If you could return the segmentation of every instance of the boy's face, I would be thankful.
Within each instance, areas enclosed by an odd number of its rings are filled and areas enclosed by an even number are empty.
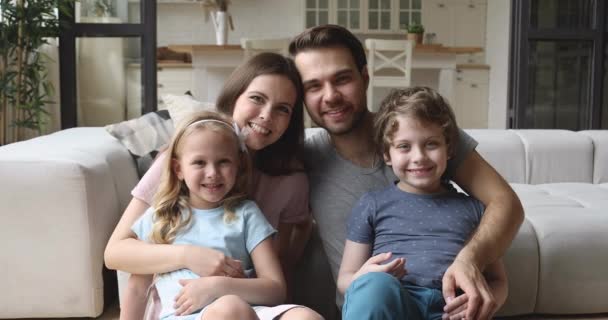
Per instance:
[[[349,132],[360,123],[367,111],[366,100],[366,91],[369,80],[366,67],[360,72],[355,63],[353,56],[347,48],[339,47],[328,47],[330,48],[311,49],[298,53],[295,57],[295,63],[303,81],[306,107],[313,121],[333,134],[344,134]]]
[[[410,116],[399,115],[396,119],[398,123],[398,128],[395,132],[388,153],[384,155],[386,163],[391,166],[400,181],[397,186],[404,191],[419,194],[428,194],[437,193],[442,191],[440,180],[447,166],[448,154],[448,149],[442,128],[436,124],[422,122]]]

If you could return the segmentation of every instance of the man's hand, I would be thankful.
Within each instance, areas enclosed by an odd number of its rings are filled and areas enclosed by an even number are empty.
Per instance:
[[[375,256],[369,258],[353,276],[352,281],[363,275],[367,273],[374,272],[384,272],[393,275],[395,278],[400,279],[407,273],[406,269],[404,268],[405,262],[405,258],[397,258],[390,262],[385,264],[380,264],[388,260],[392,257],[392,253],[382,253]]]
[[[447,310],[455,310],[459,305],[452,301],[457,301],[455,292],[456,288],[460,288],[466,295],[468,300],[466,308],[465,318],[468,320],[485,320],[490,318],[496,308],[496,302],[490,290],[484,277],[478,268],[473,264],[463,260],[456,259],[445,273],[442,281],[443,293],[444,298],[447,304],[444,310],[450,314]]]
[[[240,261],[232,259],[221,252],[216,250],[198,246],[188,245],[185,246],[184,255],[185,266],[190,270],[202,277],[213,276],[225,276],[235,278],[244,278],[245,275]]]
[[[456,320],[465,319],[468,299],[467,293],[460,295],[453,299],[446,300],[446,305],[444,309],[445,312],[442,317],[442,320]]]

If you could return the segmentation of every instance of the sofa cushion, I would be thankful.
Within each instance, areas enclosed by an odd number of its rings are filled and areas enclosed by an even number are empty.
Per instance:
[[[183,95],[165,94],[161,97],[169,113],[175,127],[179,126],[181,122],[185,121],[191,113],[203,111],[215,111],[215,105],[214,103],[198,101],[191,95],[188,93]]]
[[[588,136],[565,130],[545,130],[536,129],[532,130],[518,130],[514,131],[520,136],[526,151],[526,183],[535,184],[558,182],[584,182],[591,183],[593,180],[593,168],[591,164],[593,163],[593,145],[592,141]],[[503,154],[508,160],[512,157],[507,157]]]
[[[137,118],[106,126],[105,129],[115,138],[122,143],[131,154],[137,166],[138,176],[141,177],[148,170],[157,154],[162,147],[169,143],[173,130],[173,122],[169,116],[168,110],[159,110],[159,111],[147,113]]]
[[[606,312],[606,292],[608,292],[608,278],[606,272],[608,265],[608,214],[605,209],[577,208],[554,206],[547,206],[527,210],[526,215],[537,235],[540,255],[538,296],[535,309],[535,313],[568,314],[582,314]]]
[[[523,222],[517,234],[503,258],[503,261],[507,271],[511,271],[507,274],[509,290],[509,294],[505,303],[496,315],[505,316],[528,314],[534,311],[538,288],[539,251],[536,233],[530,222],[526,218]],[[516,273],[512,271],[516,270]]]

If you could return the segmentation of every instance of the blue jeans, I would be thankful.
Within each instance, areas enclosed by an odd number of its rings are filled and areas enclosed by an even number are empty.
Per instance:
[[[346,291],[345,300],[342,310],[342,320],[365,319],[375,320],[382,319],[405,319],[410,320],[441,319],[445,304],[441,290],[409,285],[403,285],[394,277],[386,273],[368,273],[353,281]]]

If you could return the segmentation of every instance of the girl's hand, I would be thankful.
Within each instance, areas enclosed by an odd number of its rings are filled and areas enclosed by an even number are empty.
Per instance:
[[[467,307],[468,297],[466,293],[464,293],[455,298],[450,298],[446,301],[446,305],[444,308],[444,313],[441,320],[456,320],[465,319]]]
[[[392,252],[375,255],[369,258],[354,275],[352,281],[365,274],[371,272],[384,272],[390,274],[399,279],[406,275],[408,271],[404,268],[405,262],[405,258],[397,258],[390,262],[385,264],[380,264],[389,260],[392,256]]]
[[[244,278],[245,275],[240,261],[231,258],[219,251],[203,247],[191,245],[186,245],[183,255],[185,267],[202,277],[215,276],[225,276],[235,278]]]
[[[180,316],[191,314],[197,310],[202,308],[213,301],[216,297],[213,293],[214,289],[212,289],[218,285],[215,277],[202,277],[195,279],[182,279],[178,281],[183,287],[175,298],[174,308],[176,308],[175,315]]]

